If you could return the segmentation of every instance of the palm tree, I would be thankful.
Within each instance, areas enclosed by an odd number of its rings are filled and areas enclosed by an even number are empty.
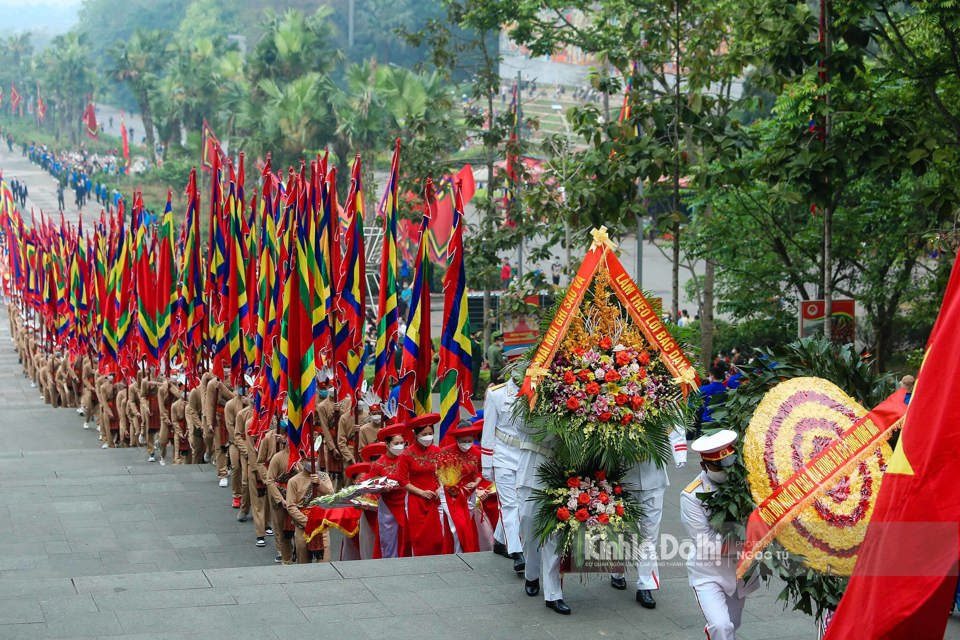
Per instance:
[[[168,39],[168,33],[157,31],[137,30],[128,41],[116,43],[110,52],[114,62],[112,73],[113,78],[128,85],[137,102],[144,125],[147,144],[152,155],[155,146],[154,125],[151,107],[151,94],[157,90],[157,84],[163,65],[164,44]]]
[[[68,132],[71,140],[75,145],[79,142],[83,129],[81,118],[87,99],[95,91],[96,79],[90,64],[90,53],[85,36],[72,31],[54,38],[50,46],[41,53],[37,66],[44,87],[43,91],[45,98],[56,110],[55,122],[58,134],[65,128]]]

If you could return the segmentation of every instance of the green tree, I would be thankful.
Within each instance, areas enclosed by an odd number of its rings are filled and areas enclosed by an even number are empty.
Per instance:
[[[114,61],[111,74],[115,80],[127,85],[135,97],[139,111],[144,124],[146,141],[151,155],[156,147],[151,102],[151,93],[155,90],[163,69],[165,45],[169,38],[169,33],[157,30],[152,31],[138,30],[128,40],[117,42],[111,49],[110,53]]]
[[[96,78],[89,63],[89,51],[84,35],[73,31],[55,37],[50,46],[37,56],[37,70],[42,83],[45,100],[48,104],[48,118],[53,116],[57,136],[67,133],[72,144],[77,145],[83,135],[84,126],[81,118],[89,97],[96,87]]]

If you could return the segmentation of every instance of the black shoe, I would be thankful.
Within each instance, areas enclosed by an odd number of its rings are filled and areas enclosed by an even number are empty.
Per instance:
[[[619,590],[626,590],[626,582],[625,577],[620,577],[610,576],[610,584],[612,588]]]
[[[654,609],[656,606],[656,602],[654,599],[650,590],[637,590],[636,595],[636,601],[643,607],[649,609]]]
[[[538,595],[540,591],[540,583],[538,579],[533,580],[525,580],[525,592],[528,596],[532,597]]]
[[[516,552],[510,555],[514,562],[513,567],[514,571],[518,574],[522,574],[525,569],[525,562],[523,554],[519,552]]]
[[[493,548],[493,553],[507,558],[511,557],[505,544],[495,542]]]
[[[562,615],[571,615],[571,608],[561,599],[553,601],[545,601],[545,606],[550,609]]]

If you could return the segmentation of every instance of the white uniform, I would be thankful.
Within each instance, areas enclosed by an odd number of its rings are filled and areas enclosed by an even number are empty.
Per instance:
[[[519,391],[518,387],[511,379],[504,384],[491,386],[487,391],[484,406],[484,425],[481,438],[481,469],[483,477],[496,483],[501,515],[495,535],[496,540],[506,545],[509,554],[522,552],[520,534],[520,504],[517,491],[517,472],[520,456],[519,444],[521,440],[520,423],[513,418],[513,405]]]
[[[642,538],[641,546],[635,550],[638,577],[636,585],[636,590],[658,590],[660,586],[656,545],[659,537],[665,491],[669,483],[666,468],[657,466],[652,460],[633,465],[627,472],[623,480],[623,485],[642,506],[643,515],[639,523],[639,527]],[[675,464],[679,467],[686,463],[687,455],[687,446],[683,430],[673,429],[669,436]],[[611,574],[616,577],[622,577],[622,574]]]
[[[522,424],[521,431],[520,459],[517,474],[517,480],[520,503],[520,521],[524,555],[526,562],[524,576],[527,581],[540,580],[542,593],[545,601],[555,601],[563,598],[560,571],[560,558],[557,552],[557,539],[554,535],[541,544],[534,530],[537,505],[530,499],[535,489],[545,487],[537,476],[538,469],[551,455],[549,449],[533,440],[532,436]]]
[[[686,562],[689,583],[695,591],[698,602],[706,620],[705,631],[709,640],[735,640],[747,594],[756,588],[756,584],[747,585],[736,577],[736,555],[723,554],[721,535],[709,524],[709,513],[697,494],[710,492],[715,489],[704,471],[685,488],[680,499],[680,509],[681,521],[688,535],[694,543]]]

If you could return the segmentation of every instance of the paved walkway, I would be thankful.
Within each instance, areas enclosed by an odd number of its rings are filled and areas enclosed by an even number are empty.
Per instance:
[[[141,449],[98,449],[95,431],[84,431],[74,410],[48,408],[20,372],[4,312],[0,313],[0,495],[0,613],[0,638],[231,638],[292,638],[304,633],[319,637],[349,629],[351,638],[448,638],[455,627],[460,638],[565,638],[620,637],[669,639],[700,638],[703,623],[681,566],[663,566],[663,588],[656,611],[639,609],[630,592],[614,592],[600,579],[567,578],[565,594],[575,613],[567,619],[544,609],[541,598],[527,598],[508,561],[488,553],[413,559],[347,562],[291,567],[274,566],[272,545],[256,549],[251,524],[236,522],[227,491],[216,486],[216,472],[208,465],[162,467],[146,461]],[[783,611],[771,590],[749,599],[741,638],[799,640],[815,637],[810,619]],[[678,489],[694,471],[682,470],[668,493],[664,532],[679,534]]]

